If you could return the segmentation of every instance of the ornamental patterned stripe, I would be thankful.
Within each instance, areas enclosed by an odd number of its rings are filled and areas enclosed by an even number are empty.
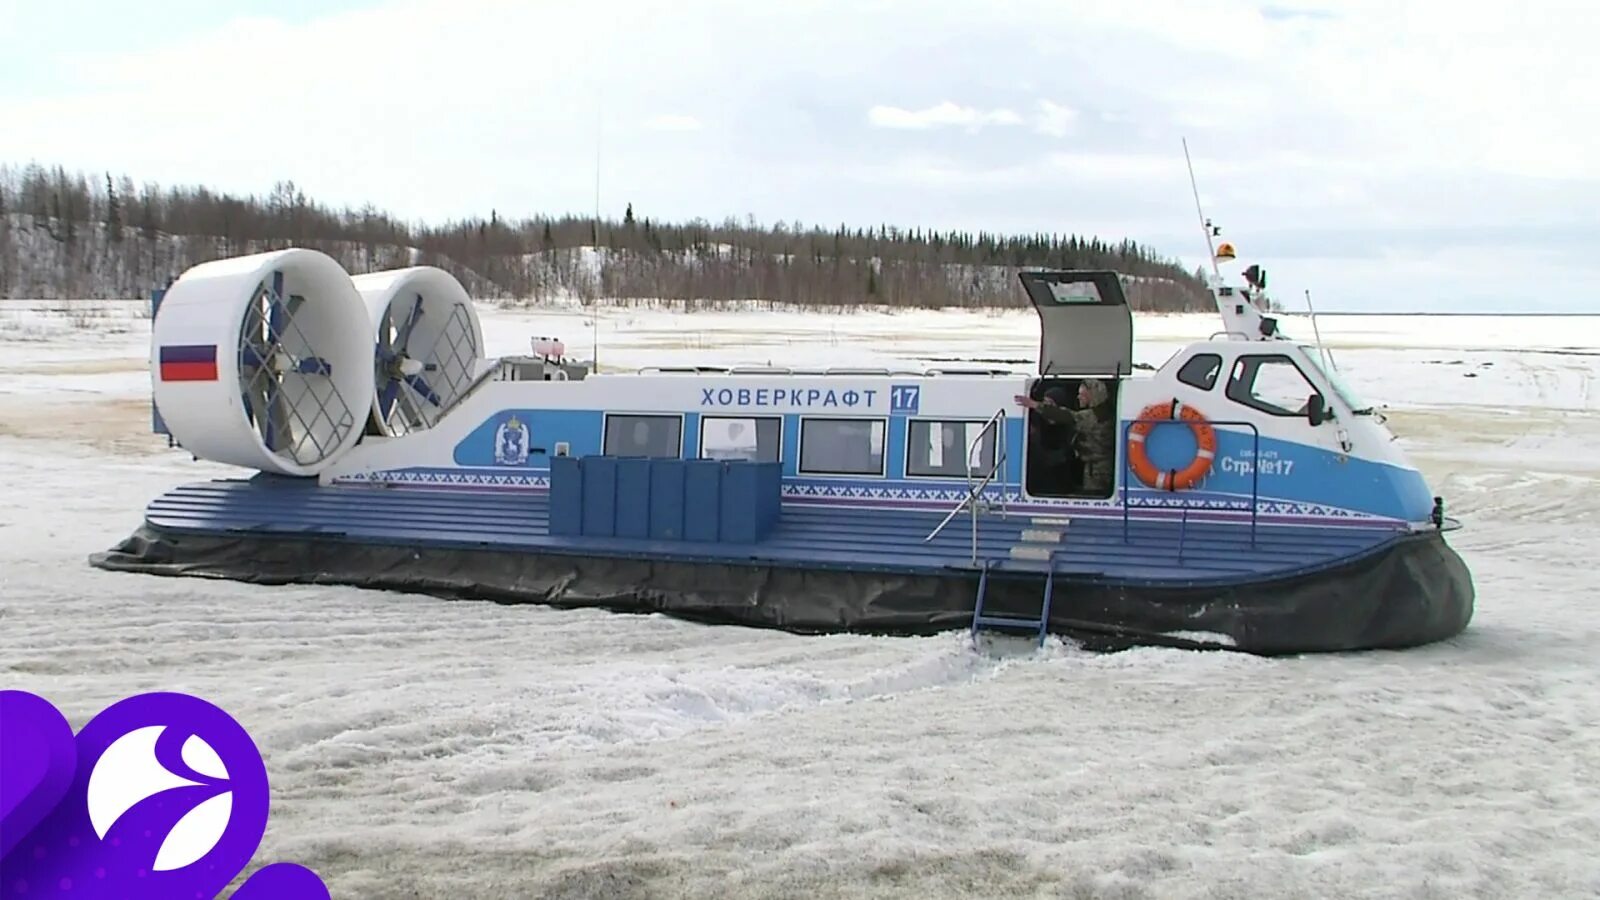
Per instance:
[[[417,467],[413,468],[381,470],[335,478],[335,484],[389,484],[427,487],[526,490],[549,490],[550,484],[548,474],[512,474],[454,469]],[[781,490],[785,498],[805,500],[898,501],[913,505],[945,505],[961,501],[967,495],[964,490],[850,483],[786,482]],[[1128,509],[1169,513],[1183,511],[1249,513],[1248,500],[1211,497],[1172,497],[1161,492],[1131,491]],[[1390,521],[1381,517],[1324,504],[1293,501],[1262,500],[1257,511],[1262,515],[1280,517],[1305,517],[1375,522]],[[1102,500],[1076,499],[1068,506],[1037,502],[1037,498],[1024,498],[1017,490],[983,492],[985,500],[1018,504],[1035,503],[1037,512],[1082,512],[1095,511],[1121,512],[1123,506],[1114,499]]]

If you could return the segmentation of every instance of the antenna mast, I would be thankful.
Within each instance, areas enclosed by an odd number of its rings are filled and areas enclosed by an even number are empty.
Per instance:
[[[603,130],[603,106],[600,102],[600,92],[597,87],[596,95],[595,170],[594,205],[593,258],[600,267],[606,263],[601,257],[600,236],[601,221],[600,211],[601,153]],[[592,339],[592,351],[590,365],[593,372],[598,372],[598,324],[600,300],[599,289],[603,283],[598,270],[594,272],[595,278],[596,295],[591,313]]]
[[[596,235],[598,235],[600,216],[601,147],[603,130],[601,106],[597,98],[596,108],[595,159],[594,212]]]
[[[1265,318],[1254,297],[1242,289],[1236,289],[1224,284],[1218,261],[1218,247],[1212,238],[1220,231],[1203,212],[1186,137],[1183,141],[1184,153],[1199,218],[1204,232],[1214,279],[1208,287],[1225,326],[1225,333],[1232,338],[1248,341],[1269,340],[1276,332],[1276,321]],[[1245,280],[1258,289],[1258,295],[1264,296],[1265,280],[1262,276],[1259,286],[1251,270],[1246,270]],[[1226,242],[1222,244],[1230,259],[1234,259],[1234,251]]]
[[[1198,192],[1197,184],[1187,143],[1186,138],[1182,139],[1185,158],[1197,211],[1208,248],[1208,255],[1216,280],[1220,285],[1221,279],[1220,271],[1216,257],[1216,249],[1212,240],[1213,234],[1213,227],[1211,221],[1205,217]]]

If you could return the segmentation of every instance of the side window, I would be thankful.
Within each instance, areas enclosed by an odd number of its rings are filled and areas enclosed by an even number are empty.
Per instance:
[[[1242,356],[1234,363],[1226,389],[1226,395],[1232,400],[1248,407],[1279,416],[1302,416],[1306,414],[1308,397],[1318,391],[1291,360],[1282,356]]]
[[[840,419],[806,418],[801,425],[799,471],[806,474],[862,475],[882,476],[884,469],[884,441],[886,422],[881,419]]]
[[[1221,357],[1215,354],[1199,354],[1186,361],[1177,374],[1177,379],[1181,382],[1205,391],[1210,391],[1216,384],[1222,363]]]
[[[780,460],[782,422],[781,417],[732,417],[706,416],[701,419],[700,456],[707,459],[741,459],[762,462],[776,462]]]
[[[606,416],[603,451],[606,455],[634,457],[677,458],[681,456],[682,436],[682,419],[678,416],[640,415],[619,414]]]
[[[910,420],[908,428],[906,473],[911,476],[967,478],[987,476],[995,466],[996,433],[994,429],[984,430],[985,423],[976,421],[946,421]]]

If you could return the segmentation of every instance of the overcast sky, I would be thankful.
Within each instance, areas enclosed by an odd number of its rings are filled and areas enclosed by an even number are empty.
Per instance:
[[[112,6],[71,0],[0,0],[0,157],[260,194],[288,178],[325,203],[372,204],[408,219],[591,212],[598,150],[600,210],[673,220],[738,218],[1015,232],[1042,230],[1134,238],[1194,268],[1205,256],[1180,142],[1188,138],[1206,208],[1247,261],[1264,264],[1278,299],[1303,309],[1305,288],[1322,309],[1600,310],[1600,65],[1600,4],[1285,0],[1275,3],[1126,0],[955,3],[848,0],[809,3],[414,0],[156,0]]]

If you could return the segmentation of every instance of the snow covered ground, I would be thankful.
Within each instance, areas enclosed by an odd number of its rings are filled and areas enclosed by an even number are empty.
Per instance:
[[[1322,318],[1319,324],[1351,384],[1378,404],[1466,529],[1453,538],[1477,577],[1478,616],[1461,638],[1414,651],[1277,659],[1150,648],[1100,656],[1054,642],[1039,654],[974,655],[957,633],[922,639],[808,637],[593,612],[449,602],[339,588],[270,588],[99,572],[84,561],[137,527],[144,503],[169,486],[225,472],[191,460],[148,433],[147,325],[136,304],[0,303],[0,687],[34,690],[61,706],[77,728],[107,703],[141,690],[197,692],[235,714],[261,744],[276,794],[260,862],[288,859],[316,868],[340,897],[569,897],[1576,897],[1600,893],[1600,672],[1590,566],[1597,547],[1600,318]],[[689,362],[882,365],[959,356],[1031,359],[1038,341],[1031,315],[695,313],[608,309],[598,319],[600,362],[606,368]],[[532,334],[558,334],[586,356],[593,339],[582,314],[484,310],[492,352],[522,352]],[[1214,316],[1139,319],[1140,361],[1158,365],[1181,342],[1216,330]],[[1310,339],[1309,323],[1289,317],[1286,328]]]

